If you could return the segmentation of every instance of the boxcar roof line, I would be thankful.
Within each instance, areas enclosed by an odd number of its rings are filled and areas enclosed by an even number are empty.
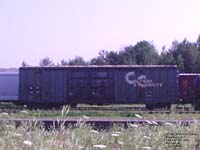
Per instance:
[[[23,68],[124,68],[128,67],[139,68],[164,68],[162,67],[167,68],[173,68],[178,66],[176,65],[67,65],[65,66],[43,66],[45,67],[36,66],[20,67]]]

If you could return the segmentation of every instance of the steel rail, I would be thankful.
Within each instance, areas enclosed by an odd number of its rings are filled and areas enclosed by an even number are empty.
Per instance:
[[[30,125],[44,125],[42,126],[46,129],[58,128],[62,126],[71,127],[79,127],[84,124],[88,124],[95,128],[102,129],[106,129],[111,127],[114,125],[120,125],[125,128],[134,127],[139,127],[135,125],[177,125],[175,124],[184,125],[188,125],[196,123],[196,124],[200,124],[200,120],[189,119],[185,120],[164,120],[154,119],[156,120],[148,119],[142,119],[122,118],[85,118],[69,117],[67,118],[21,118],[9,119],[5,119],[1,118],[0,120],[1,124],[2,122],[9,123],[14,122],[16,127],[18,127],[25,123],[27,123]]]

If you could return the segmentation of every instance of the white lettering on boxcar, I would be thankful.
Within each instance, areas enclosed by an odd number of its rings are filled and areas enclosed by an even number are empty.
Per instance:
[[[130,77],[132,76],[133,79],[135,75],[135,73],[133,72],[128,72],[125,77],[125,79],[127,82],[127,83],[132,85],[136,84],[135,81],[136,80],[131,80]]]
[[[153,80],[149,79],[148,80],[146,75],[141,75],[136,78],[135,75],[135,73],[133,72],[129,72],[125,75],[125,79],[127,83],[134,86],[134,87],[138,86],[139,87],[145,88],[146,87],[162,87],[163,84],[160,82],[153,82]]]

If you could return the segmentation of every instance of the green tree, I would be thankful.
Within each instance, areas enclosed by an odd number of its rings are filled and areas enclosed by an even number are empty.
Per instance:
[[[105,59],[107,63],[106,64],[112,65],[116,65],[120,64],[120,61],[118,53],[113,51],[111,51],[106,54],[106,59]]]
[[[80,56],[76,56],[74,59],[70,59],[68,62],[68,65],[87,65],[88,63],[81,57]]]
[[[141,65],[145,65],[158,64],[159,60],[159,56],[155,49],[154,45],[146,41],[140,41],[134,46],[131,45],[126,47],[120,52],[119,53],[120,63],[125,64],[131,64],[136,65],[134,64]]]
[[[26,61],[22,61],[22,67],[24,67],[29,66]]]
[[[184,72],[184,57],[183,59],[182,55],[179,54],[177,58],[176,63],[178,67],[180,72]]]
[[[134,48],[136,52],[136,61],[138,65],[145,65],[158,64],[159,60],[159,56],[158,53],[157,53],[155,48],[154,45],[146,41],[140,41],[142,42],[138,42],[134,47]]]
[[[62,65],[60,66],[64,66],[68,65],[68,62],[67,61],[63,59],[64,60],[61,60],[60,64]]]
[[[183,41],[179,43],[176,41],[175,40],[172,44],[172,46],[169,50],[169,54],[172,55],[175,61],[175,65],[176,63],[178,67],[180,72],[197,72],[199,67],[198,67],[200,63],[199,59],[200,53],[198,49],[198,47],[196,43],[189,42],[187,39],[184,39]]]
[[[175,59],[174,58],[172,53],[167,51],[163,50],[160,55],[159,59],[159,63],[157,64],[164,65],[175,65],[176,63]]]
[[[133,46],[131,45],[123,48],[125,49],[120,52],[119,53],[120,64],[129,65],[133,65],[137,64],[136,59],[136,52]]]
[[[104,50],[103,50],[99,51],[99,52],[97,57],[92,59],[90,62],[91,65],[108,65],[109,64],[107,59],[108,51]]]
[[[39,63],[39,66],[45,67],[48,66],[54,66],[55,65],[52,60],[48,57],[44,57],[46,58],[41,59]]]

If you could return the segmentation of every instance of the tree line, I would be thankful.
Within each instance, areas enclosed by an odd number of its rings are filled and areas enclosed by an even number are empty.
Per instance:
[[[78,56],[72,59],[67,60],[63,59],[60,63],[55,64],[49,57],[46,57],[40,60],[39,65],[40,66],[55,66],[78,65],[177,65],[180,72],[188,72],[192,73],[196,72],[196,73],[200,72],[200,34],[199,36],[196,41],[197,42],[191,42],[186,39],[180,42],[176,41],[173,41],[171,47],[167,49],[163,45],[161,53],[158,53],[158,52],[152,42],[144,41],[137,42],[134,46],[132,45],[127,46],[122,49],[123,50],[117,51],[113,51],[103,50],[99,51],[98,56],[97,56],[93,58],[89,61],[85,61],[82,57]],[[27,65],[25,61],[23,61],[22,65],[25,66]]]

